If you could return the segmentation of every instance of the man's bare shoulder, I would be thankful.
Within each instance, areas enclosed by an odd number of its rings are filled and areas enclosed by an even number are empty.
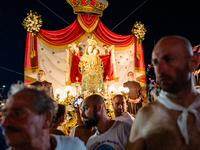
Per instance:
[[[144,119],[145,120],[153,116],[154,115],[158,114],[161,110],[162,113],[164,111],[162,110],[167,111],[164,105],[162,105],[159,101],[156,101],[152,102],[146,105],[139,110],[136,116],[136,118],[142,117],[143,118],[142,120]]]
[[[76,127],[75,135],[88,136],[90,136],[94,134],[94,130],[88,129],[84,127],[86,126],[82,125],[80,125]]]
[[[147,133],[149,129],[151,129],[155,128],[155,126],[163,124],[163,121],[166,121],[166,118],[168,121],[169,115],[168,111],[159,101],[155,101],[146,105],[138,111],[137,115],[136,116],[132,126],[131,133],[135,133],[133,134],[131,134],[130,138],[134,139],[142,136],[146,136]]]

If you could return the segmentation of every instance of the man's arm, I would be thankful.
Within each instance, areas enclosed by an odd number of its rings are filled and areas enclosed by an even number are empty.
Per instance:
[[[149,110],[150,111],[149,107],[145,107],[147,106],[144,107],[139,111],[138,112],[132,126],[130,135],[128,143],[126,147],[126,150],[142,150],[146,149],[146,145],[145,138],[146,133],[145,132],[147,123],[146,125],[146,123],[149,117],[148,115],[150,115],[149,112],[150,114]]]
[[[142,99],[145,97],[145,92],[142,87],[143,86],[139,85],[139,98]]]
[[[50,96],[53,100],[54,99],[53,88],[52,83],[50,83],[50,90],[49,88],[50,92],[49,90],[50,94]]]

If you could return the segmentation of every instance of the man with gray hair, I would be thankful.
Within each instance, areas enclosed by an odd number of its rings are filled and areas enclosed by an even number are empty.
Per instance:
[[[8,99],[3,110],[3,114],[4,118],[2,124],[7,145],[14,148],[14,149],[27,150],[62,150],[66,149],[70,150],[75,149],[86,150],[84,143],[77,138],[53,135],[50,135],[49,130],[56,112],[55,109],[56,104],[54,100],[53,100],[47,95],[45,91],[38,90],[34,87],[26,87],[21,84],[16,84],[11,86],[10,94]]]

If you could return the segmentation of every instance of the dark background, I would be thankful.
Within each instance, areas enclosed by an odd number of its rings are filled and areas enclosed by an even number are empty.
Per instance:
[[[189,39],[194,47],[200,43],[200,32],[199,28],[200,10],[200,0],[145,0],[121,0],[108,0],[109,4],[108,8],[103,13],[103,17],[100,18],[104,25],[110,30],[117,34],[126,35],[130,35],[133,24],[137,21],[141,21],[147,29],[147,33],[143,42],[144,55],[146,67],[150,63],[151,53],[155,43],[162,37],[166,35],[180,35]],[[0,5],[0,88],[4,85],[6,85],[6,90],[9,88],[10,84],[19,80],[23,81],[24,75],[24,58],[25,52],[26,32],[23,28],[22,23],[24,18],[26,17],[29,10],[35,11],[39,14],[42,15],[43,23],[42,29],[49,30],[59,30],[64,28],[73,23],[77,16],[69,4],[64,0],[1,0]],[[111,30],[143,3],[146,2],[140,8],[113,30]],[[153,67],[148,73],[152,76],[154,76]],[[64,21],[54,14],[55,13],[64,19]],[[147,83],[150,76],[147,74]]]

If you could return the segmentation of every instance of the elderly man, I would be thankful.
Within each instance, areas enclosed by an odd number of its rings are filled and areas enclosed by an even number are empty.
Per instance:
[[[18,150],[61,150],[68,149],[73,150],[75,149],[86,150],[84,143],[77,138],[54,135],[50,135],[49,130],[53,120],[55,114],[54,101],[47,95],[45,91],[40,91],[34,88],[23,87],[23,85],[13,85],[10,92],[11,94],[8,99],[3,110],[3,114],[4,118],[2,124],[7,145],[12,147]]]
[[[130,124],[123,122],[111,120],[109,118],[107,115],[105,104],[102,97],[98,95],[91,95],[84,100],[81,106],[81,114],[83,118],[85,127],[87,128],[91,128],[95,126],[97,130],[95,134],[90,137],[86,145],[86,146],[88,150],[107,149],[111,149],[120,150],[125,149],[126,144],[127,144],[130,132],[131,126]]]
[[[135,116],[138,111],[142,106],[142,102],[145,95],[145,93],[141,85],[140,84],[140,83],[134,81],[134,74],[131,70],[127,75],[128,75],[128,81],[123,84],[123,87],[128,87],[129,89],[130,90],[128,95],[129,97],[128,104],[127,102],[128,108],[128,112],[134,115]]]
[[[38,81],[35,82],[30,85],[32,85],[37,87],[41,87],[45,89],[48,93],[48,94],[51,98],[55,97],[53,95],[53,88],[52,83],[46,81],[45,78],[46,80],[46,75],[44,71],[43,70],[39,70],[37,77]]]
[[[199,61],[199,57],[197,54],[193,54],[192,46],[188,40],[182,37],[178,36],[166,36],[159,40],[157,44],[156,44],[152,53],[152,61],[155,71],[157,77],[161,87],[163,90],[158,97],[157,100],[147,105],[139,111],[137,115],[131,130],[130,141],[129,145],[126,150],[160,149],[165,150],[177,149],[175,150],[195,150],[200,149],[200,115],[199,117],[200,109],[200,95],[196,92],[192,78],[192,72],[197,68]]]
[[[132,125],[135,118],[130,115],[131,114],[127,112],[126,109],[126,101],[124,96],[120,94],[118,94],[114,96],[113,99],[112,105],[114,110],[115,116],[115,117],[111,119],[115,120],[119,120],[120,121],[130,123],[128,124]]]

